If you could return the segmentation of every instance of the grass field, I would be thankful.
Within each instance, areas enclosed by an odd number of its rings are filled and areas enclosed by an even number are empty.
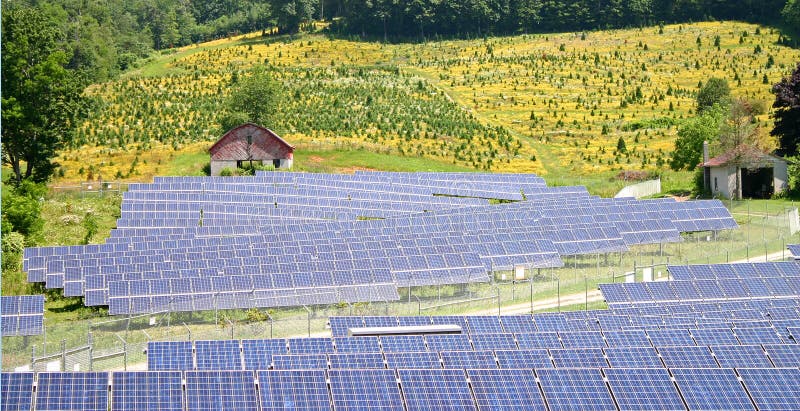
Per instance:
[[[694,99],[699,83],[713,76],[727,78],[734,94],[771,105],[770,85],[788,74],[800,58],[800,51],[777,45],[778,31],[741,22],[709,22],[623,30],[520,36],[414,44],[387,44],[330,39],[320,34],[277,39],[253,34],[186,47],[151,59],[146,65],[114,82],[92,86],[87,92],[102,101],[100,106],[80,128],[77,145],[60,156],[62,182],[91,178],[146,180],[157,174],[199,174],[204,151],[222,132],[217,121],[227,92],[254,65],[270,66],[287,91],[276,110],[281,123],[270,125],[315,161],[311,164],[295,161],[298,170],[349,170],[341,165],[342,151],[357,150],[387,155],[372,157],[364,155],[356,167],[383,169],[387,157],[399,157],[396,163],[424,157],[428,168],[536,172],[562,184],[586,183],[593,193],[608,194],[621,185],[612,178],[620,170],[646,170],[664,174],[679,122],[693,115]],[[676,187],[689,188],[689,173],[672,175]],[[771,127],[768,115],[759,116],[762,127]],[[620,137],[626,142],[626,152],[616,150]]]

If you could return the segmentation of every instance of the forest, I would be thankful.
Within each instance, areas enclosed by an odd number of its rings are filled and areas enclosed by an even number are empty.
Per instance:
[[[63,35],[62,42],[71,50],[70,68],[84,70],[91,80],[104,81],[129,68],[139,59],[148,56],[151,52],[259,30],[265,33],[293,33],[311,26],[312,19],[333,22],[328,29],[335,35],[362,36],[393,41],[415,41],[432,38],[472,38],[480,36],[606,29],[709,20],[736,20],[784,27],[787,34],[800,26],[800,0],[578,0],[568,1],[546,0],[477,0],[455,1],[433,0],[186,0],[5,0],[2,10],[25,7],[39,8]],[[784,37],[782,41],[795,45],[797,40]]]

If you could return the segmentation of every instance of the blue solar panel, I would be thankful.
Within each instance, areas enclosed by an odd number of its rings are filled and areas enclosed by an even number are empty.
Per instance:
[[[396,336],[381,336],[380,339],[382,348],[384,352],[422,351],[426,351],[425,341],[422,335],[398,335]]]
[[[773,364],[780,367],[800,367],[800,345],[796,344],[776,344],[772,345],[765,345],[764,347]]]
[[[492,351],[443,351],[439,353],[443,362],[444,368],[454,368],[458,369],[471,368],[498,368]]]
[[[335,352],[332,340],[329,338],[291,338],[287,340],[290,354],[318,354],[331,353]]]
[[[654,348],[650,347],[620,347],[618,348],[610,348],[604,349],[608,362],[612,368],[657,368],[664,367]]]
[[[329,320],[331,331],[333,337],[344,337],[348,336],[348,329],[354,327],[364,327],[364,323],[362,317],[344,317],[330,316]]]
[[[687,329],[647,329],[646,332],[654,347],[677,346],[696,345],[689,332]]]
[[[500,316],[504,331],[508,333],[532,333],[537,331],[536,325],[530,315],[515,315],[511,316]]]
[[[186,392],[188,408],[194,410],[258,410],[258,401],[253,371],[187,371],[185,375],[186,381]]]
[[[743,368],[741,367],[753,368],[772,367],[772,364],[764,351],[760,345],[716,345],[710,347],[721,367],[726,368]]]
[[[491,370],[472,369],[466,371],[473,389],[479,410],[546,410],[545,403],[536,383],[533,370],[513,369]]]
[[[272,355],[273,368],[277,370],[304,369],[327,369],[327,354],[308,354],[306,355]]]
[[[338,410],[403,410],[403,403],[398,384],[393,370],[337,370],[333,369],[328,372],[334,408]]]
[[[397,369],[399,375],[404,396],[408,411],[421,410],[476,410],[475,405],[463,370],[447,369]]]
[[[694,329],[690,330],[692,336],[698,345],[729,345],[738,344],[739,342],[731,329],[727,328],[702,328],[698,329]]]
[[[468,334],[448,334],[446,335],[426,335],[425,339],[429,351],[442,351],[446,350],[461,351],[468,351],[474,349],[470,343]]]
[[[179,341],[177,342],[148,342],[147,351],[148,370],[153,371],[180,370],[194,370],[192,348],[192,342],[188,341]]]
[[[345,368],[354,369],[364,369],[385,368],[383,355],[381,353],[369,352],[364,352],[362,353],[346,353],[328,354],[328,358],[332,369],[341,369]]]
[[[500,350],[494,351],[500,368],[506,369],[521,368],[546,368],[553,367],[553,363],[550,359],[548,351],[544,349],[533,349],[529,350]]]
[[[557,333],[553,332],[540,332],[536,333],[517,334],[516,337],[518,345],[520,349],[552,348],[561,348],[563,347]]]
[[[431,325],[432,323],[430,317],[424,316],[399,316],[397,318],[400,326],[414,326]]]
[[[272,370],[272,371],[258,371],[259,389],[262,411],[306,410],[323,411],[330,411],[331,407],[326,380],[325,371],[321,370]]]
[[[759,410],[795,410],[800,409],[800,371],[796,368],[745,368],[737,370],[743,381],[745,387]]]
[[[398,322],[397,317],[391,316],[363,316],[365,327],[398,327]]]
[[[431,368],[438,369],[442,368],[438,352],[422,351],[424,352],[385,352],[384,356],[386,360],[388,368],[410,368],[429,369]]]
[[[475,350],[486,350],[509,349],[516,349],[517,345],[514,339],[514,335],[506,333],[507,334],[482,334],[472,335],[472,344]]]
[[[265,370],[270,368],[273,355],[284,355],[288,353],[286,340],[282,339],[269,339],[267,340],[242,340],[242,349],[244,361],[244,368],[247,370]]]
[[[553,349],[549,350],[556,368],[601,368],[608,367],[608,363],[605,359],[601,348],[577,348],[573,349]]]
[[[740,343],[745,344],[781,344],[785,342],[783,340],[773,328],[765,327],[754,327],[752,328],[736,328],[734,331]]]
[[[239,340],[210,340],[212,341],[197,340],[195,344],[196,361],[198,370],[242,370],[242,362],[239,344]]]
[[[609,347],[638,347],[651,346],[650,341],[644,331],[645,330],[633,330],[629,331],[616,331],[604,332],[605,340]]]
[[[709,350],[707,346],[669,346],[665,347],[658,347],[658,350],[661,355],[663,361],[668,368],[718,368],[717,363]]]
[[[466,317],[470,335],[490,333],[492,334],[503,333],[502,325],[498,316],[468,316]]]
[[[33,401],[33,393],[34,373],[10,373],[3,372],[0,376],[0,410],[7,411],[23,410],[30,411]]]
[[[361,337],[349,337],[335,338],[334,341],[337,353],[375,352],[380,352],[381,350],[378,337],[374,336],[365,336]]]
[[[108,374],[99,372],[49,372],[38,374],[36,393],[36,410],[59,410],[108,411]]]
[[[599,370],[595,369],[536,369],[536,373],[539,379],[545,399],[551,411],[600,410],[616,410],[617,408]]]
[[[116,372],[112,374],[112,410],[129,411],[149,410],[156,411],[183,410],[182,375],[180,371],[159,371],[155,372]]]
[[[737,378],[733,370],[728,368],[719,369],[707,368],[673,368],[671,372],[680,391],[690,410],[754,410],[753,406],[744,388]]]
[[[585,332],[560,332],[561,342],[565,348],[603,348],[607,346],[603,338],[603,334],[598,331],[587,331]]]
[[[657,368],[622,369],[610,368],[603,371],[606,376],[613,395],[621,410],[681,410],[685,409],[681,398],[666,369]]]

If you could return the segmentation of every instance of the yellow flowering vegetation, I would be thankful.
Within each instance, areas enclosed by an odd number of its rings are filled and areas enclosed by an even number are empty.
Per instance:
[[[301,150],[361,149],[399,156],[420,157],[480,170],[588,175],[620,170],[659,170],[667,167],[677,129],[683,119],[693,115],[697,88],[710,77],[727,78],[733,94],[771,105],[770,86],[788,74],[800,59],[800,51],[778,45],[778,31],[736,21],[702,23],[580,33],[544,34],[411,44],[389,44],[332,39],[319,34],[284,38],[252,34],[179,49],[156,58],[118,80],[90,87],[86,92],[98,101],[97,108],[79,128],[74,147],[61,154],[59,175],[65,180],[80,180],[92,177],[142,179],[167,172],[167,164],[182,153],[202,153],[224,132],[218,123],[229,91],[253,66],[266,66],[285,88],[280,106],[271,108],[278,122],[264,125],[276,130]],[[758,118],[765,128],[772,127],[767,113]]]

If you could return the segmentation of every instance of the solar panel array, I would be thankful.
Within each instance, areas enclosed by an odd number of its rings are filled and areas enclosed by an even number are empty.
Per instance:
[[[3,374],[0,380],[2,409],[113,409],[325,409],[464,409],[599,410],[648,409],[732,410],[797,409],[800,405],[800,299],[796,296],[689,301],[617,303],[604,310],[507,316],[361,317],[331,317],[332,337],[148,343],[148,371],[103,373],[33,373]],[[409,335],[370,337],[346,337],[347,328],[368,325],[398,326],[402,324],[454,324],[462,327],[462,335]],[[746,266],[716,265],[707,268],[729,279]],[[705,278],[691,281],[719,281],[718,277]]]
[[[44,295],[25,295],[23,296],[0,296],[0,335],[5,336],[22,336],[39,335],[43,333],[44,299]]]
[[[791,245],[787,245],[787,248],[795,259],[800,259],[800,244],[789,244]]]
[[[384,301],[398,299],[397,287],[419,286],[487,281],[489,272],[517,267],[538,268],[562,266],[561,256],[628,250],[629,245],[681,241],[680,231],[714,231],[736,228],[736,223],[720,201],[677,202],[673,200],[606,199],[590,196],[584,187],[549,187],[536,175],[459,173],[388,173],[370,172],[351,175],[292,173],[261,173],[253,177],[182,177],[156,178],[153,184],[132,184],[123,197],[121,217],[106,244],[25,249],[23,263],[30,282],[44,282],[47,288],[63,288],[65,296],[84,296],[88,306],[108,305],[110,314],[133,314],[155,312],[328,304],[341,302]],[[486,199],[513,201],[491,206]]]

